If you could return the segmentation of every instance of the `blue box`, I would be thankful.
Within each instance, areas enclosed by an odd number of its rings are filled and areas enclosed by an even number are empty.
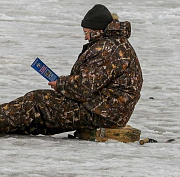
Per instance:
[[[31,67],[44,77],[46,79],[50,82],[53,81],[57,80],[59,77],[46,65],[38,58],[36,58],[36,60],[32,63]]]

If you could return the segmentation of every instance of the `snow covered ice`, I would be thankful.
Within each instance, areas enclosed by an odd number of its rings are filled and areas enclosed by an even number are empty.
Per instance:
[[[15,176],[22,177],[26,176],[31,177],[39,177],[41,176],[54,177],[58,176],[67,177],[83,176],[88,177],[104,176],[111,177],[144,177],[145,176],[180,177],[180,123],[179,119],[180,115],[180,60],[180,0],[111,0],[113,1],[101,0],[97,1],[93,0],[89,1],[77,0],[73,1],[65,0],[22,0],[10,1],[0,0],[0,104],[10,101],[20,96],[23,96],[26,92],[37,89],[50,89],[46,81],[29,66],[38,56],[59,75],[64,75],[69,74],[71,68],[81,50],[82,46],[85,42],[83,38],[83,34],[80,24],[83,17],[88,10],[96,3],[101,3],[107,6],[111,12],[116,12],[120,17],[121,21],[130,21],[132,26],[132,33],[130,41],[135,49],[141,64],[144,78],[144,82],[141,98],[129,122],[130,125],[141,130],[141,140],[148,137],[158,140],[160,143],[151,143],[140,146],[138,142],[126,144],[114,141],[110,141],[103,143],[71,140],[63,137],[67,137],[67,133],[50,136],[21,136],[13,135],[0,137],[0,176],[7,177]],[[176,138],[176,141],[169,143],[165,143],[166,139]],[[148,99],[151,97],[155,99]]]

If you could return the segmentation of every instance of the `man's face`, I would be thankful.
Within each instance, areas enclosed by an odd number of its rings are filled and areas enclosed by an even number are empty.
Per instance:
[[[91,30],[87,28],[83,28],[83,30],[85,37],[84,39],[87,40],[91,41],[90,40],[90,32]]]

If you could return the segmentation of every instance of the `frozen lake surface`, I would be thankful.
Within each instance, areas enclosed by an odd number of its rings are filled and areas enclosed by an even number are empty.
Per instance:
[[[132,26],[132,34],[130,41],[137,53],[141,64],[144,78],[144,82],[141,98],[128,124],[142,131],[141,139],[149,137],[158,140],[160,143],[151,143],[140,146],[138,142],[125,144],[120,142],[110,141],[103,143],[81,141],[66,139],[67,133],[50,136],[6,136],[0,137],[0,176],[7,177],[15,176],[22,177],[26,176],[30,177],[51,176],[73,177],[77,176],[90,177],[102,176],[115,177],[142,177],[146,176],[179,177],[180,173],[180,80],[180,0],[129,0],[125,1],[119,0],[99,0],[98,2],[107,6],[111,12],[116,12],[120,17],[121,21],[130,21]],[[97,1],[93,0],[86,2],[82,0],[68,1],[70,0],[26,0],[10,1],[0,0],[0,76],[0,104],[10,101],[32,90],[49,88],[45,79],[36,73],[30,66],[37,56],[39,57],[59,75],[64,75],[69,74],[71,68],[81,50],[84,43],[83,34],[80,25],[82,19],[85,14]],[[176,141],[169,143],[165,143],[166,139],[176,138]]]

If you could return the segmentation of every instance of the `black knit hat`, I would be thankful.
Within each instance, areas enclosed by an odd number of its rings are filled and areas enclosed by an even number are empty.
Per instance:
[[[105,6],[100,4],[96,4],[93,8],[88,11],[81,23],[81,26],[85,28],[97,30],[104,30],[108,24],[112,22],[113,20],[112,16],[110,12]]]

